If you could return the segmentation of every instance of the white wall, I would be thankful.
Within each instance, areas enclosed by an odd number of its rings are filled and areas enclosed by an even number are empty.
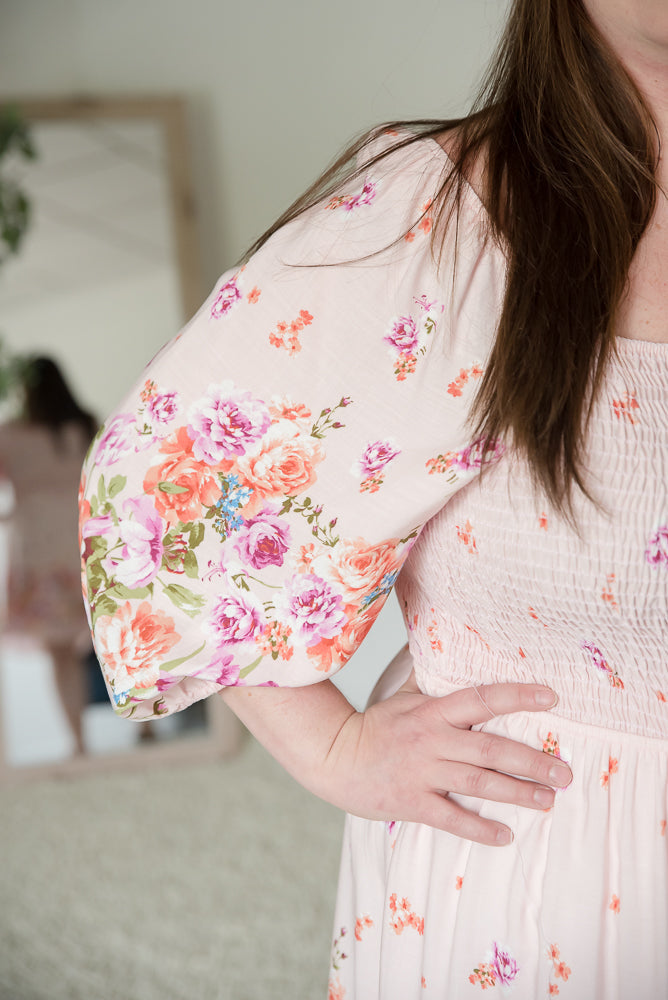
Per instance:
[[[199,206],[199,223],[207,288],[326,165],[352,135],[381,120],[405,117],[446,117],[460,113],[488,57],[508,4],[505,0],[283,0],[79,0],[5,0],[0,6],[0,96],[132,95],[177,93],[188,100],[190,116],[190,156]],[[351,665],[358,678],[352,693],[358,700],[371,685],[379,666],[401,642],[402,628],[395,609],[363,650],[364,663]],[[119,397],[136,372],[120,368],[109,375],[120,382],[112,397]],[[94,359],[95,343],[85,345],[86,364],[101,362],[104,348],[100,339],[100,359]],[[177,331],[165,329],[164,341]]]

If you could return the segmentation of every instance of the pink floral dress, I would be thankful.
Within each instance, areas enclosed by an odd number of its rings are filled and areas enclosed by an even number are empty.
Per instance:
[[[569,760],[575,780],[546,813],[468,799],[468,806],[508,822],[516,836],[510,848],[489,849],[416,824],[347,820],[330,976],[329,1000],[395,1000],[474,997],[482,991],[529,1000],[558,995],[585,1000],[623,1000],[661,995],[668,980],[668,853],[666,848],[668,713],[668,346],[623,342],[591,422],[588,473],[601,508],[579,502],[579,536],[532,493],[527,471],[500,442],[472,441],[466,418],[491,347],[503,291],[505,259],[484,237],[484,210],[471,190],[465,194],[455,269],[453,237],[447,240],[439,270],[430,250],[431,200],[447,162],[438,144],[426,139],[372,167],[358,183],[285,227],[242,269],[224,275],[194,320],[153,361],[95,441],[84,471],[81,530],[84,582],[97,651],[117,712],[138,719],[173,712],[230,684],[303,686],[332,675],[360,644],[396,581],[420,688],[436,696],[473,683],[512,680],[548,682],[561,698],[553,712],[496,718],[485,727]],[[493,449],[493,466],[479,479],[483,448]]]

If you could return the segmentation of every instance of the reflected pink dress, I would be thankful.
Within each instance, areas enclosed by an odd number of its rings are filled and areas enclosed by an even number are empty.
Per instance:
[[[446,240],[440,270],[430,252],[431,202],[447,160],[437,144],[427,139],[369,168],[363,179],[280,230],[244,268],[224,275],[196,317],[154,360],[101,431],[85,470],[81,517],[85,587],[98,655],[117,711],[134,719],[169,713],[231,684],[308,685],[332,674],[360,644],[394,582],[403,605],[418,682],[424,692],[438,696],[473,682],[538,681],[553,685],[561,699],[554,712],[495,718],[486,728],[569,760],[575,779],[548,813],[468,800],[468,806],[509,823],[516,840],[506,849],[483,847],[419,825],[347,820],[329,987],[330,1000],[456,1000],[484,993],[527,1000],[558,995],[575,1000],[642,1000],[664,994],[668,977],[667,767],[668,719],[668,346],[624,342],[598,402],[589,440],[588,476],[602,509],[578,502],[579,537],[531,490],[526,470],[497,442],[493,467],[479,480],[481,442],[472,441],[466,418],[491,347],[503,293],[506,260],[484,237],[484,211],[471,189],[464,194],[456,268],[453,233]]]

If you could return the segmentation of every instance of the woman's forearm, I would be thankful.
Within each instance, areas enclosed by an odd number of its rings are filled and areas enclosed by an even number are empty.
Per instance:
[[[223,690],[220,695],[258,741],[269,751],[294,778],[311,791],[323,797],[328,797],[322,786],[322,775],[327,758],[342,728],[350,717],[357,714],[355,710],[331,681],[327,680],[314,685],[296,688],[260,687],[231,687]]]

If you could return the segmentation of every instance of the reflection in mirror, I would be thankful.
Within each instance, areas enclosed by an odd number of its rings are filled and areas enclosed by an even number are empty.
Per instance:
[[[18,255],[5,261],[0,272],[0,336],[12,356],[44,355],[56,361],[80,412],[102,419],[154,354],[198,307],[203,296],[194,237],[193,199],[184,158],[186,143],[182,103],[176,99],[15,102],[28,124],[38,158],[11,165],[32,206],[32,224]],[[240,727],[219,698],[214,698],[172,718],[136,725],[114,716],[90,642],[79,593],[73,610],[72,593],[77,591],[76,491],[81,458],[90,436],[83,420],[61,399],[48,414],[27,405],[32,393],[43,401],[47,390],[36,388],[34,366],[19,364],[13,400],[4,406],[0,438],[0,593],[5,609],[0,664],[0,757],[6,775],[85,769],[114,762],[136,763],[138,751],[144,762],[218,755],[235,747]]]

